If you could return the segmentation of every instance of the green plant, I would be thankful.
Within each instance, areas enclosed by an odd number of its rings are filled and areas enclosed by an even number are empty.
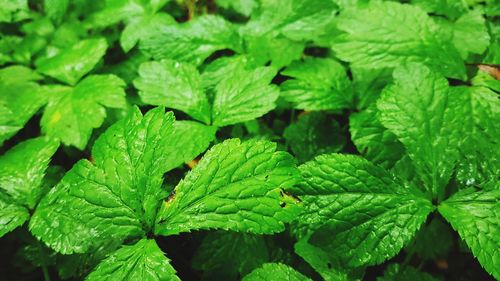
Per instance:
[[[0,275],[7,280],[347,280],[500,280],[500,187],[499,183],[500,91],[499,5],[493,0],[467,1],[289,0],[156,0],[69,1],[65,0],[0,0],[0,249],[2,264]]]

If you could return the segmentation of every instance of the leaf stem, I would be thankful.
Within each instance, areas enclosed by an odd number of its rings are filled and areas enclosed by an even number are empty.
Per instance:
[[[42,257],[41,265],[44,278],[45,281],[50,281],[50,274],[49,274],[47,266],[46,267],[45,253],[42,247],[42,245],[40,241],[38,241],[38,247],[40,254]]]

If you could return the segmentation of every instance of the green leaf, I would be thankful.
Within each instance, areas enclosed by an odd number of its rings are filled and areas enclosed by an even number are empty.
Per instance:
[[[500,158],[499,142],[500,136],[500,102],[496,93],[487,88],[481,87],[454,87],[449,96],[456,100],[460,105],[460,121],[461,137],[464,143],[459,147],[462,158],[457,167],[457,178],[462,185],[476,185],[499,176],[500,167],[498,161]]]
[[[305,47],[305,42],[295,42],[283,36],[273,37],[269,35],[265,36],[248,36],[245,37],[247,55],[253,59],[256,65],[265,65],[271,61],[270,65],[278,69],[290,64],[292,61],[300,59]]]
[[[298,61],[293,63],[280,73],[284,75],[289,76],[296,79],[288,80],[281,84],[281,96],[286,100],[292,103],[295,108],[310,110],[336,110],[345,108],[350,106],[352,98],[352,90],[350,81],[343,66],[334,60],[310,57],[302,61]]]
[[[55,21],[57,23],[59,23],[62,19],[67,11],[69,4],[69,0],[44,0],[44,10],[48,17]]]
[[[175,121],[173,128],[173,133],[165,140],[161,140],[165,142],[165,146],[178,149],[170,151],[165,157],[163,165],[165,172],[167,172],[181,165],[186,162],[191,161],[207,148],[210,142],[215,139],[216,127],[207,126],[193,121]]]
[[[397,254],[403,246],[409,242],[434,207],[416,188],[404,185],[383,169],[358,156],[340,154],[320,155],[313,161],[303,164],[300,168],[304,182],[299,186],[306,195],[301,197],[304,203],[305,210],[299,217],[299,230],[306,235],[312,233],[310,243],[323,249],[349,267],[357,267],[377,264]]]
[[[15,229],[20,226],[29,219],[29,213],[28,209],[19,204],[16,203],[10,198],[2,192],[0,192],[0,238],[9,232]]]
[[[132,237],[143,237],[151,228],[162,199],[167,196],[166,191],[161,188],[163,181],[163,174],[180,162],[187,156],[194,157],[207,147],[211,139],[197,140],[192,145],[181,147],[184,141],[175,141],[187,136],[173,135],[191,128],[189,123],[176,126],[171,112],[165,114],[163,107],[150,110],[144,117],[136,107],[129,115],[109,128],[95,143],[92,151],[93,163],[82,159],[68,172],[60,183],[42,200],[31,221],[30,228],[33,234],[55,250],[64,254],[90,252],[95,247],[114,240],[119,241]],[[173,163],[166,162],[174,158],[179,162]],[[179,153],[181,149],[193,151]]]
[[[153,15],[146,15],[128,24],[123,31],[120,37],[120,43],[124,51],[127,52],[131,50],[138,42],[144,38],[150,37],[154,35],[153,31],[154,31],[156,26],[164,26],[171,25],[175,24],[175,20],[169,15],[165,13],[161,13]]]
[[[268,35],[276,37],[280,34],[292,40],[299,41],[304,41],[312,39],[321,34],[326,25],[332,20],[337,11],[336,6],[332,1],[314,0],[293,0],[284,2],[278,0],[262,1],[260,8],[251,19],[244,28],[243,33],[250,36],[257,37]]]
[[[238,13],[239,13],[247,17],[251,14],[252,10],[258,6],[258,2],[255,0],[218,0],[217,2],[217,6],[224,9],[231,9]]]
[[[210,123],[211,108],[207,98],[202,87],[200,75],[197,69],[189,63],[181,63],[170,60],[163,60],[159,62],[152,61],[143,63],[139,68],[139,77],[134,80],[134,85],[139,91],[139,95],[144,103],[155,105],[161,105],[183,111],[192,117],[206,123]]]
[[[500,242],[500,191],[498,183],[493,183],[493,188],[489,190],[483,190],[477,191],[473,188],[464,189],[440,204],[438,209],[441,214],[452,226],[455,230],[459,232],[461,238],[465,241],[481,264],[489,273],[497,279],[500,279],[500,269],[498,266],[500,263],[500,252],[499,248]]]
[[[467,58],[468,53],[481,54],[488,48],[490,41],[490,35],[485,24],[485,20],[480,12],[475,10],[462,15],[453,25],[453,43],[464,59]]]
[[[133,245],[129,246],[124,246],[109,256],[98,265],[91,274],[87,276],[86,280],[90,281],[95,280],[114,280],[118,281],[135,280],[152,281],[175,280],[180,280],[176,275],[176,271],[170,264],[168,259],[163,253],[154,240],[147,239],[143,239]]]
[[[74,146],[81,150],[85,148],[90,137],[93,129],[101,126],[106,116],[106,111],[105,107],[114,108],[122,108],[126,107],[124,90],[125,84],[119,77],[112,75],[91,75],[79,82],[75,87],[49,86],[46,91],[52,95],[41,119],[41,126],[44,133],[51,136],[60,138],[64,144]]]
[[[209,15],[205,15],[183,24],[156,26],[152,36],[144,38],[140,43],[140,49],[144,52],[152,57],[156,60],[165,59],[170,59],[191,62],[197,65],[201,64],[210,55],[217,50],[230,49],[237,51],[241,51],[241,44],[240,39],[235,27],[229,22],[219,16]]]
[[[215,87],[215,95],[213,103],[212,116],[212,125],[221,127],[251,120],[260,117],[277,107],[275,103],[279,95],[279,88],[275,85],[270,84],[277,71],[272,67],[258,67],[254,69],[246,69],[244,65],[234,67],[233,72],[221,80]]]
[[[391,2],[373,2],[363,8],[354,9],[354,8],[344,10],[338,19],[337,28],[346,32],[338,37],[333,46],[333,50],[340,59],[350,62],[353,67],[372,69],[391,67],[395,67],[404,63],[413,62],[425,62],[441,72],[445,76],[454,78],[465,79],[465,68],[458,52],[450,41],[446,39],[439,27],[427,14],[418,7]]]
[[[306,261],[312,268],[318,272],[325,281],[346,281],[361,280],[362,275],[358,273],[363,273],[363,271],[361,270],[350,271],[340,266],[338,260],[337,260],[322,249],[318,247],[312,245],[307,242],[307,239],[301,239],[295,244],[294,248],[296,253]]]
[[[300,281],[313,280],[303,275],[291,267],[280,263],[267,263],[261,267],[254,270],[249,274],[245,276],[242,280],[245,281],[272,281],[276,280],[289,281]]]
[[[42,78],[29,68],[21,66],[10,66],[0,70],[0,146],[8,139],[17,133],[47,101],[45,95],[41,92],[38,84],[33,82]]]
[[[230,76],[240,68],[250,69],[257,66],[250,60],[246,56],[240,55],[237,55],[229,57],[222,57],[215,60],[211,62],[205,66],[201,75],[201,79],[202,85],[206,92],[211,101],[215,95],[215,87],[224,79],[229,76]]]
[[[37,73],[31,69],[27,67],[19,65],[13,65],[0,69],[0,82],[4,84],[9,84],[24,83],[28,82],[35,81],[42,79],[42,76]]]
[[[354,94],[353,97],[354,103],[357,109],[363,109],[368,107],[375,102],[379,98],[380,93],[387,84],[392,81],[392,69],[388,68],[382,69],[351,68],[353,78],[353,82],[352,82]]]
[[[112,1],[104,1],[102,8],[91,14],[88,17],[85,21],[86,24],[92,27],[101,28],[116,24],[121,21],[127,21],[142,17],[145,13],[145,8],[147,1],[135,0],[114,0]]]
[[[269,256],[267,247],[264,238],[260,236],[241,233],[219,231],[217,232],[211,232],[206,235],[192,260],[192,267],[203,272],[203,277],[207,280],[234,280],[249,273],[254,269],[269,261]]]
[[[421,8],[427,12],[439,15],[444,15],[452,19],[456,19],[457,18],[468,11],[467,1],[445,0],[412,0],[411,2],[417,6]]]
[[[350,115],[349,120],[349,129],[352,140],[359,152],[367,159],[376,164],[388,169],[392,168],[396,163],[405,154],[405,149],[402,144],[398,141],[396,135],[384,127],[378,119],[378,111],[375,106],[371,106],[363,111]]]
[[[342,149],[345,143],[345,139],[342,133],[340,126],[337,121],[320,112],[312,112],[298,118],[298,121],[289,125],[284,131],[283,135],[295,156],[299,162],[304,162],[310,160],[316,156],[322,154],[338,152]]]
[[[39,137],[19,143],[0,157],[0,193],[4,193],[10,197],[14,202],[30,209],[34,208],[40,198],[42,191],[41,184],[51,158],[59,146],[59,142],[53,139],[46,137]]]
[[[82,40],[69,48],[63,50],[59,53],[52,57],[43,58],[36,61],[37,70],[41,73],[54,78],[60,81],[74,86],[84,75],[91,71],[104,55],[108,46],[106,40],[102,38],[98,39],[90,39]]]
[[[80,254],[64,255],[58,254],[55,264],[59,277],[64,280],[71,279],[76,279],[83,280],[90,272],[93,269],[103,260],[108,256],[119,248],[123,244],[120,242],[118,243],[114,242],[112,243],[108,243],[99,247],[92,252],[87,254]]]
[[[440,280],[433,277],[433,276],[427,273],[418,270],[411,266],[405,265],[407,266],[402,266],[398,264],[390,264],[384,272],[384,276],[377,278],[377,281],[406,281],[410,280],[429,281],[437,281]]]
[[[30,14],[27,0],[0,0],[0,7],[3,7],[0,10],[0,23],[7,22],[7,23],[16,22],[29,18]]]
[[[480,86],[489,88],[494,91],[499,92],[500,92],[500,80],[496,80],[493,76],[486,72],[479,69],[479,70],[476,75],[476,76],[471,79],[472,85],[476,86]],[[485,67],[489,67],[484,65],[481,67]],[[500,46],[499,48],[499,53],[500,51]]]
[[[241,143],[239,139],[230,139],[211,148],[200,161],[176,187],[170,197],[162,205],[158,215],[155,233],[161,235],[170,235],[200,229],[221,229],[254,233],[259,234],[280,232],[284,230],[284,223],[293,219],[300,209],[296,203],[296,199],[286,194],[283,190],[294,185],[299,181],[298,172],[295,166],[294,159],[287,152],[276,152],[276,145],[270,142],[253,140]]]
[[[396,68],[394,72],[394,83],[385,88],[377,104],[380,113],[379,119],[383,125],[396,135],[400,142],[403,143],[409,156],[413,162],[417,173],[424,183],[427,191],[441,200],[444,192],[444,188],[449,181],[458,156],[458,147],[462,137],[460,133],[461,121],[457,110],[464,105],[449,96],[449,88],[447,80],[439,74],[420,64],[413,63]]]

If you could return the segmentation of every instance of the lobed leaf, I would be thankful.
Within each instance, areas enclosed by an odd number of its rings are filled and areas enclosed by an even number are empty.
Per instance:
[[[62,86],[49,86],[45,88],[46,92],[50,93],[49,101],[41,120],[42,131],[48,135],[60,138],[63,143],[67,145],[72,145],[81,150],[85,148],[90,137],[93,129],[101,126],[106,116],[106,111],[105,107],[114,108],[124,108],[126,105],[124,88],[126,83],[115,75],[90,75],[78,83],[74,88]]]
[[[109,240],[121,241],[130,237],[143,237],[151,228],[162,199],[167,196],[166,191],[161,188],[164,173],[184,161],[190,160],[205,149],[213,137],[213,133],[206,133],[207,139],[198,138],[193,144],[181,148],[187,150],[179,153],[180,147],[177,145],[184,143],[177,140],[187,136],[174,135],[191,128],[196,133],[196,126],[182,123],[176,127],[174,121],[174,115],[170,112],[165,114],[163,108],[153,109],[143,116],[136,107],[125,119],[116,123],[97,139],[92,151],[93,163],[82,159],[68,172],[60,183],[46,196],[37,209],[30,224],[31,232],[54,249],[62,253],[80,253],[87,252]],[[174,163],[166,163],[172,159],[176,159]]]

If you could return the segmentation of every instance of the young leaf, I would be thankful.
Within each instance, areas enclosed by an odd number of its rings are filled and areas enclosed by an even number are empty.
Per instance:
[[[291,267],[280,263],[267,263],[261,267],[254,270],[243,278],[242,281],[271,281],[275,280],[290,281],[308,281],[313,280],[303,275]]]
[[[244,68],[244,66],[238,66],[234,68],[234,72],[222,79],[215,87],[215,95],[213,103],[212,121],[214,126],[221,127],[255,119],[265,114],[275,108],[275,102],[279,95],[279,90],[277,86],[270,84],[276,74],[276,70],[272,67],[260,67],[250,70]]]
[[[491,189],[477,191],[473,188],[465,189],[457,193],[439,205],[438,209],[441,214],[452,226],[455,230],[459,232],[461,238],[465,241],[486,271],[497,279],[500,279],[500,269],[498,266],[500,262],[500,223],[499,219],[500,215],[500,190],[497,183],[493,182]]]
[[[112,126],[98,138],[92,150],[93,164],[86,160],[81,160],[68,172],[60,183],[46,196],[37,209],[30,224],[31,232],[55,250],[65,254],[74,252],[79,253],[87,252],[97,246],[109,240],[122,240],[129,237],[141,237],[150,230],[162,199],[166,197],[166,191],[161,188],[164,173],[175,166],[171,163],[166,163],[173,158],[180,162],[190,160],[206,148],[214,134],[207,134],[211,139],[196,140],[197,145],[184,146],[182,149],[192,151],[179,153],[181,149],[176,141],[181,138],[193,139],[188,136],[176,136],[172,134],[183,132],[188,128],[181,124],[178,130],[174,124],[174,115],[170,112],[165,114],[163,107],[150,110],[144,117],[136,107],[127,117]]]
[[[4,193],[10,197],[15,203],[25,206],[31,209],[35,207],[42,194],[40,186],[51,158],[59,146],[59,142],[53,139],[46,137],[38,137],[20,143],[5,153],[0,159],[0,193]]]
[[[337,27],[344,32],[333,45],[333,50],[340,59],[350,62],[353,67],[376,68],[395,67],[403,63],[412,62],[425,62],[441,72],[445,76],[461,79],[465,79],[465,69],[460,55],[451,42],[443,37],[442,32],[433,20],[423,11],[419,8],[411,5],[389,2],[373,2],[363,8],[353,8],[344,10],[338,19]]]
[[[345,108],[350,106],[352,99],[352,90],[350,81],[343,66],[333,59],[324,59],[310,57],[301,62],[294,62],[283,71],[282,74],[288,76],[295,78],[295,79],[285,81],[281,86],[281,96],[286,100],[292,103],[295,108],[311,110],[336,110]]]
[[[417,173],[424,183],[426,189],[441,200],[443,195],[444,189],[450,178],[456,161],[458,157],[458,147],[462,137],[460,133],[461,121],[456,111],[463,106],[449,96],[449,90],[448,83],[444,77],[421,64],[412,63],[396,68],[394,72],[394,84],[385,88],[377,104],[380,113],[379,118],[382,124],[398,137],[399,141],[404,144],[407,152],[414,164]]]
[[[147,239],[143,239],[133,245],[129,246],[124,246],[102,261],[85,279],[89,281],[98,280],[114,280],[118,281],[127,280],[158,281],[167,280],[180,280],[176,275],[176,271],[170,264],[168,259],[163,253],[154,240]]]
[[[60,81],[74,86],[82,77],[94,68],[94,67],[104,55],[108,46],[106,40],[102,38],[97,39],[87,39],[81,41],[67,49],[63,50],[59,53],[52,57],[42,58],[36,62],[37,69],[39,72],[54,78]]]
[[[191,62],[197,65],[201,64],[207,57],[217,50],[230,49],[237,51],[241,51],[241,44],[239,36],[234,26],[223,18],[219,16],[209,15],[205,15],[183,24],[159,26],[155,27],[155,32],[149,37],[143,38],[140,43],[140,49],[147,54],[151,56],[156,60],[165,59],[171,59],[181,61]]]
[[[319,112],[312,112],[298,118],[298,121],[289,125],[284,131],[283,135],[295,156],[299,162],[304,162],[310,160],[316,156],[322,154],[337,152],[343,148],[345,141],[340,126],[336,120],[329,118],[326,114]]]
[[[303,229],[304,234],[313,233],[310,242],[326,251],[331,255],[338,258],[346,265],[350,267],[357,267],[377,264],[397,254],[404,245],[410,241],[433,208],[432,204],[416,189],[410,186],[405,186],[396,180],[385,170],[358,156],[338,154],[318,156],[315,160],[303,164],[300,168],[304,181],[299,187],[304,193],[311,194],[302,197],[306,209],[299,217],[299,228]]]
[[[350,115],[349,122],[349,129],[352,140],[359,152],[367,159],[376,164],[388,169],[392,168],[396,163],[405,154],[405,147],[399,142],[394,134],[383,126],[377,117],[378,111],[375,106],[371,106],[363,111]]]
[[[181,63],[170,60],[163,60],[159,62],[144,62],[139,68],[139,77],[134,80],[134,85],[139,91],[139,95],[144,103],[155,105],[160,105],[180,110],[188,114],[196,119],[206,123],[210,123],[211,115],[209,103],[202,87],[199,72],[195,67],[187,63]]]
[[[192,262],[193,268],[203,271],[203,277],[207,280],[233,280],[238,279],[238,276],[243,276],[247,274],[264,263],[269,261],[269,253],[265,242],[264,237],[260,236],[243,233],[227,232],[220,231],[218,232],[210,232],[205,237],[193,258]]]
[[[258,234],[279,232],[284,230],[284,222],[291,221],[300,210],[295,198],[282,191],[297,183],[299,179],[293,158],[287,152],[276,152],[276,145],[266,141],[249,141],[241,143],[239,139],[230,139],[211,148],[193,170],[178,184],[169,198],[162,205],[158,215],[155,233],[161,235],[170,235],[200,229],[221,229],[254,233]]]
[[[125,84],[121,79],[113,75],[91,75],[79,82],[74,88],[59,86],[46,88],[52,95],[42,117],[41,122],[42,130],[48,135],[60,138],[64,144],[74,146],[81,150],[85,148],[90,137],[93,129],[101,126],[106,116],[106,112],[105,107],[118,108],[124,108],[126,105],[124,88]]]

